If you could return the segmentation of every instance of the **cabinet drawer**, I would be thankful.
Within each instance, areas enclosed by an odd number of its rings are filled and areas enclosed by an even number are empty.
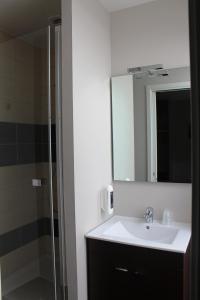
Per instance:
[[[115,243],[108,242],[97,240],[88,239],[87,242],[88,253],[91,256],[95,256],[100,258],[101,262],[106,264],[108,263],[113,265],[113,266],[117,265],[126,267],[127,264],[130,268],[140,267],[144,267],[145,269],[152,266],[154,270],[163,270],[163,267],[167,271],[183,270],[183,261],[184,255],[182,254],[158,250],[132,246]]]
[[[183,300],[182,288],[183,280],[183,255],[180,254],[143,248],[96,240],[88,239],[87,242],[88,266],[88,278],[89,300],[98,300],[127,299],[140,300],[148,298],[154,300]]]

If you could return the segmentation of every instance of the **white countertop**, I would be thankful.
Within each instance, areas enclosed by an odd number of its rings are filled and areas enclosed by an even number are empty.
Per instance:
[[[102,224],[90,231],[86,234],[86,238],[96,239],[106,241],[114,242],[124,244],[156,249],[161,250],[181,253],[185,253],[188,247],[190,241],[191,235],[191,225],[188,223],[183,223],[173,222],[170,226],[164,225],[160,222],[155,220],[152,224],[148,224],[144,222],[144,219],[140,218],[133,218],[121,216],[116,215]],[[164,242],[148,240],[140,238],[128,233],[124,235],[125,234],[107,234],[108,231],[112,232],[112,228],[117,224],[120,224],[124,222],[131,224],[135,224],[143,226],[156,226],[160,228],[165,230],[166,228],[171,229],[176,229],[177,233],[173,241],[169,243],[164,243]]]

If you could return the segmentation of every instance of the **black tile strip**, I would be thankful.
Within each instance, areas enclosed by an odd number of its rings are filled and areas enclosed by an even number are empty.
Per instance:
[[[54,219],[54,235],[55,237],[59,237],[59,232],[58,219]]]
[[[16,124],[14,123],[0,122],[0,144],[16,144],[17,140],[16,129]]]
[[[48,125],[28,124],[24,124],[4,122],[0,122],[0,166],[6,166],[26,164],[42,162],[49,162],[48,147]],[[52,124],[52,159],[54,163],[56,160],[56,128],[55,124]]]
[[[36,149],[35,144],[29,144],[24,143],[22,144],[18,144],[18,159],[17,164],[28,164],[32,163],[36,161]]]
[[[44,143],[48,143],[49,139],[48,132],[48,125],[41,125],[42,135],[42,142]]]
[[[39,129],[37,132],[36,127],[36,126],[32,124],[17,124],[17,141],[19,144],[22,143],[34,143],[39,142],[39,137],[36,136],[40,135],[39,136],[41,135],[41,131]]]
[[[17,163],[17,148],[16,144],[10,145],[1,145],[0,143],[0,166],[5,166],[16,165]]]
[[[53,123],[51,127],[52,135],[51,133],[52,143],[56,143],[56,125],[54,124]]]
[[[50,218],[43,218],[34,222],[21,227],[9,232],[4,234],[0,236],[0,257],[1,257],[19,248],[24,246],[33,241],[43,236],[49,235],[50,237],[51,233],[51,223]],[[55,234],[54,232],[55,237],[58,237],[58,220],[56,219],[54,220]]]

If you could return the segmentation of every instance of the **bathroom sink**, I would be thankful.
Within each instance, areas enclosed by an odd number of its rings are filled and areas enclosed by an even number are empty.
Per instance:
[[[145,223],[144,218],[133,218],[121,216],[115,216],[110,219],[89,232],[85,237],[96,239],[120,243],[144,247],[157,249],[161,250],[177,252],[181,253],[185,253],[189,244],[191,236],[191,228],[190,224],[186,223],[180,223],[174,222],[170,226],[164,225],[159,221],[155,221],[152,223]]]
[[[103,232],[103,234],[109,236],[114,237],[128,238],[130,239],[137,238],[149,241],[161,242],[164,243],[171,244],[174,240],[178,232],[178,229],[174,227],[169,227],[158,224],[150,224],[135,222],[127,220],[122,220],[117,222]]]

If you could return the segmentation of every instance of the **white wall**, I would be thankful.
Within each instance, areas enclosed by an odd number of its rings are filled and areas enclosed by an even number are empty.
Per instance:
[[[170,209],[173,213],[175,221],[186,222],[190,222],[191,218],[191,185],[187,184],[181,184],[159,183],[118,183],[120,182],[114,184],[114,188],[115,194],[114,198],[115,202],[115,213],[121,215],[140,217],[144,217],[145,208],[149,206],[154,207],[155,217],[157,219],[161,219],[163,210],[165,208]]]
[[[128,67],[140,66],[161,63],[168,68],[173,68],[181,66],[187,66],[189,63],[189,37],[188,14],[188,0],[159,0],[116,12],[111,13],[112,43],[112,74],[115,75],[126,73]]]
[[[78,288],[78,300],[87,300],[86,252],[84,235],[88,231],[103,221],[100,208],[100,196],[102,189],[112,182],[111,169],[111,143],[110,120],[110,94],[109,81],[111,73],[110,24],[110,17],[97,0],[63,0],[63,16],[64,20],[63,27],[63,92],[64,152],[64,176],[65,188],[66,218],[71,218],[66,223],[67,254],[68,272],[69,300],[73,300],[77,299],[76,292],[76,281]],[[76,240],[70,232],[70,227],[76,231]],[[72,83],[69,75],[73,73],[73,78]],[[69,60],[71,54],[72,66]],[[72,240],[73,246],[68,245]],[[70,19],[72,19],[72,27],[70,24]],[[71,179],[74,172],[74,180]],[[69,7],[72,1],[72,8]],[[74,216],[75,218],[75,228],[74,225]],[[70,217],[70,211],[73,213]],[[72,206],[74,201],[75,207]],[[68,32],[69,36],[65,36]]]
[[[140,66],[161,63],[166,67],[171,68],[189,65],[189,44],[188,21],[188,0],[159,0],[153,2],[116,12],[111,13],[111,46],[112,68],[112,74],[115,75],[126,73],[128,67]],[[189,221],[191,218],[191,185],[187,184],[168,184],[160,183],[156,184],[140,183],[125,183],[115,182],[114,186],[115,194],[115,213],[132,216],[143,216],[145,208],[150,205],[154,207],[157,218],[161,218],[163,208],[167,207],[173,211],[175,219],[182,221]]]
[[[111,70],[110,43],[110,21],[109,16],[96,0],[74,0],[72,8],[73,15],[73,82],[74,104],[74,141],[75,175],[75,203],[76,213],[77,255],[78,293],[78,299],[83,300],[87,300],[86,285],[87,276],[86,273],[86,256],[84,235],[89,230],[100,223],[102,220],[100,206],[100,193],[111,181],[111,143],[110,120],[110,104],[109,81]]]

